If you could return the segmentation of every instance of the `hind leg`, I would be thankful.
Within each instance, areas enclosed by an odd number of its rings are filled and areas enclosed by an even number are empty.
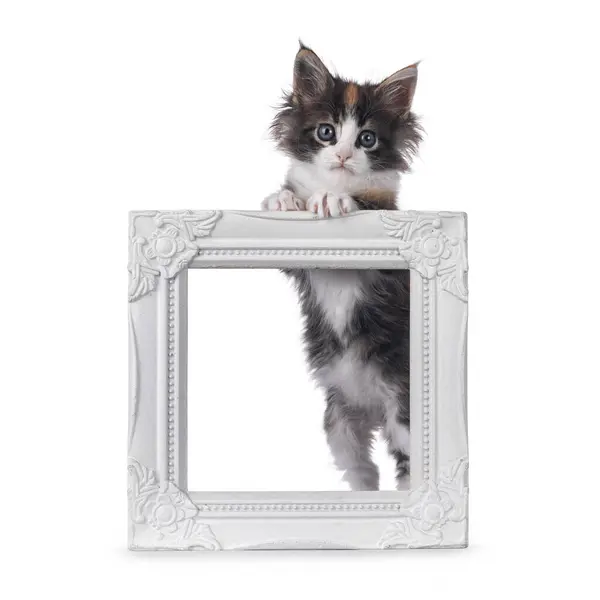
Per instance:
[[[340,392],[336,391],[330,391],[327,398],[327,405],[324,421],[324,426],[328,442],[336,467],[344,472],[343,479],[350,485],[351,491],[370,490],[379,490],[379,471],[377,465],[371,460],[374,426],[367,417],[366,413],[348,406]]]
[[[403,403],[400,401],[388,407],[386,411],[385,420],[383,431],[387,442],[389,452],[396,462],[396,480],[398,489],[405,489],[409,483],[410,473],[410,422],[407,413],[402,409]]]

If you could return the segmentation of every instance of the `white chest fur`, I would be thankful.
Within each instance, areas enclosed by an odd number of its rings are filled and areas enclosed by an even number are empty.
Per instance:
[[[314,372],[316,379],[325,389],[334,387],[342,391],[347,402],[356,406],[367,408],[378,418],[384,414],[397,409],[397,400],[401,390],[394,384],[385,380],[376,366],[361,359],[358,346],[352,342],[331,361]],[[316,269],[308,271],[311,283],[312,294],[323,312],[325,318],[337,334],[343,339],[344,332],[352,317],[356,304],[365,297],[365,290],[377,273],[367,270],[322,270]]]
[[[343,394],[346,401],[351,405],[367,408],[378,418],[382,415],[391,411],[397,410],[397,401],[401,391],[394,383],[385,380],[377,367],[373,364],[366,362],[359,357],[358,349],[352,345],[330,362],[316,371],[315,376],[320,385],[325,389],[333,387],[339,389]]]
[[[312,292],[324,315],[330,325],[338,335],[342,335],[352,315],[356,302],[363,296],[361,277],[359,272],[352,270],[342,270],[316,269],[309,271]]]

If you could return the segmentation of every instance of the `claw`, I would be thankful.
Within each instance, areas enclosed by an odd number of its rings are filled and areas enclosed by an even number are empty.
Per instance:
[[[308,210],[317,214],[321,218],[341,216],[357,210],[358,207],[350,195],[346,194],[337,195],[331,192],[320,191],[313,194],[308,201],[307,206]]]

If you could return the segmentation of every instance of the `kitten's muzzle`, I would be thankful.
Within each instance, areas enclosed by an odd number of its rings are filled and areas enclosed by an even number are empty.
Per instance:
[[[340,162],[336,164],[331,167],[330,166],[331,170],[338,171],[345,171],[349,173],[354,173],[354,170],[343,161],[340,161]]]

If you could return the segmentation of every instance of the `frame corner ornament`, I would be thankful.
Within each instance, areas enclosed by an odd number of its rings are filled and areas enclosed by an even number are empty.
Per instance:
[[[382,211],[380,216],[388,235],[399,240],[398,250],[400,255],[408,262],[410,268],[418,272],[425,279],[439,278],[441,288],[457,297],[461,301],[466,302],[468,297],[467,280],[467,268],[466,235],[453,236],[444,231],[442,214],[434,213],[416,213],[408,212],[400,216],[395,212]]]
[[[468,490],[467,479],[468,461],[466,457],[461,457],[455,463],[441,471],[438,480],[429,479],[412,493],[409,503],[398,511],[401,518],[389,523],[377,546],[382,549],[437,547],[446,545],[461,546],[466,544],[463,527],[460,528],[461,540],[451,540],[444,537],[453,524],[465,524],[467,514]]]
[[[131,225],[129,234],[130,244],[130,261],[128,269],[130,275],[129,294],[129,302],[133,302],[156,289],[159,277],[170,279],[176,276],[200,250],[200,245],[197,240],[210,235],[221,215],[221,211],[193,211],[188,210],[173,212],[154,212],[134,213],[131,218]],[[148,236],[137,235],[136,220],[140,217],[153,217],[155,228]]]
[[[129,514],[131,530],[130,547],[134,549],[146,547],[146,544],[139,545],[135,542],[138,527],[145,526],[143,533],[150,532],[153,547],[168,549],[191,549],[220,550],[221,546],[208,525],[198,520],[199,509],[191,500],[188,495],[170,481],[160,482],[156,472],[140,464],[137,460],[130,458],[128,468],[128,480]]]

